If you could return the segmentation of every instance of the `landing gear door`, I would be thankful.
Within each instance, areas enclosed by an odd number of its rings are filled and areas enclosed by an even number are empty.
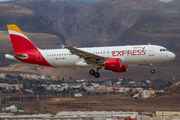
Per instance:
[[[150,45],[149,46],[149,56],[154,56],[154,46]]]

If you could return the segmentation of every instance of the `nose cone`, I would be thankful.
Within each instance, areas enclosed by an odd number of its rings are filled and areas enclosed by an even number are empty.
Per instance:
[[[177,56],[175,54],[171,52],[170,56],[168,57],[172,60]]]

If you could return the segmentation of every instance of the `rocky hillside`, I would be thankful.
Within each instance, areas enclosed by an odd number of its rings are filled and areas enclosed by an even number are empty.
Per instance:
[[[61,43],[65,44],[64,37],[58,32],[44,21],[40,15],[36,12],[29,9],[18,6],[6,4],[0,4],[0,46],[1,44],[0,51],[0,61],[1,65],[6,62],[3,57],[4,57],[4,51],[13,51],[9,36],[8,34],[6,25],[9,24],[16,24],[29,38],[36,46],[43,49],[48,48],[52,48],[52,47],[56,48],[60,48],[61,47],[60,45]]]
[[[111,0],[98,2],[87,6],[81,4],[79,5],[72,2],[57,1],[41,0],[36,1],[36,0],[20,0],[16,2],[10,2],[11,4],[15,4],[23,6],[31,9],[36,11],[43,16],[43,18],[57,30],[64,35],[66,42],[69,45],[80,47],[91,46],[98,46],[121,45],[146,44],[150,43],[164,46],[174,52],[179,56],[180,45],[180,34],[179,36],[180,28],[180,1],[176,1],[168,3],[161,2],[157,0]],[[177,60],[180,60],[178,56]]]
[[[42,0],[35,1],[37,0],[22,0],[15,2],[10,2],[11,4],[15,4],[23,6],[31,9],[36,11],[42,15],[44,19],[62,34],[63,34],[66,40],[67,44],[72,45],[79,46],[100,46],[115,45],[138,44],[148,44],[146,43],[159,44],[168,47],[174,47],[174,45],[177,45],[177,35],[179,27],[180,22],[179,21],[180,17],[179,13],[180,9],[180,2],[178,1],[173,2],[169,3],[164,3],[157,0],[153,0],[149,1],[145,0],[114,0],[104,1],[93,4],[86,6],[76,4],[69,2]],[[172,44],[167,43],[171,39]]]

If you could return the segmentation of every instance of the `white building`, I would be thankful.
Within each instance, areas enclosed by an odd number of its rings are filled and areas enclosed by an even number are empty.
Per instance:
[[[17,111],[17,107],[15,105],[11,105],[10,107],[3,108],[2,111]]]
[[[5,83],[0,83],[0,87],[5,88],[6,88],[7,84]]]
[[[126,118],[124,117],[137,118],[138,116],[138,112],[130,112],[114,111],[63,111],[61,112],[60,112],[57,114],[56,115],[57,118],[60,118],[64,120],[70,120],[76,118],[76,119],[79,118],[79,119],[84,118],[92,118],[94,120],[113,120],[114,117],[119,118]]]
[[[57,89],[61,87],[61,85],[57,85],[49,84],[51,85],[47,86],[47,90],[59,90]]]

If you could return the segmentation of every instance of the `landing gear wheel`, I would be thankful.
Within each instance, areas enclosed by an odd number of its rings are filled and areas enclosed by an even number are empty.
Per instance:
[[[95,78],[99,78],[100,76],[101,75],[97,72],[95,72],[94,76]]]
[[[155,72],[155,70],[151,70],[151,73],[154,74]]]
[[[95,75],[95,71],[93,69],[89,71],[90,76],[91,75]]]

